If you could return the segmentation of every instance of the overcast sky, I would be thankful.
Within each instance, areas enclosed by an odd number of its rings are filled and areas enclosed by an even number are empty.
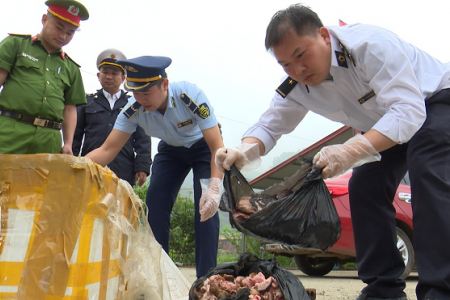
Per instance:
[[[118,48],[129,58],[146,55],[170,56],[173,61],[167,70],[170,81],[189,81],[199,86],[207,95],[223,128],[225,146],[237,146],[243,133],[253,124],[266,109],[284,73],[271,54],[266,52],[264,46],[265,31],[273,13],[297,2],[282,0],[230,0],[226,1],[200,0],[84,0],[84,4],[91,14],[89,20],[82,22],[81,29],[64,49],[80,65],[86,92],[91,93],[100,88],[97,78],[96,58],[101,51],[108,48]],[[311,0],[301,2],[317,12],[325,25],[338,25],[339,18],[348,23],[364,23],[378,25],[393,31],[409,42],[427,51],[443,62],[450,61],[449,33],[450,25],[450,0],[419,1],[415,0],[339,0]],[[45,0],[26,0],[20,1],[0,0],[0,40],[10,33],[36,34],[42,29],[41,18],[46,11]],[[294,132],[282,138],[272,152],[264,158],[261,173],[271,166],[274,158],[285,152],[300,151],[342,126],[310,113]],[[158,140],[154,139],[153,148],[155,154]]]

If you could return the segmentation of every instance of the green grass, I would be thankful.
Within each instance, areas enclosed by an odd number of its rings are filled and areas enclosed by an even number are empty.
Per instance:
[[[219,265],[223,263],[237,262],[238,258],[239,258],[239,254],[234,253],[227,253],[219,250],[218,256],[217,259],[217,265]]]

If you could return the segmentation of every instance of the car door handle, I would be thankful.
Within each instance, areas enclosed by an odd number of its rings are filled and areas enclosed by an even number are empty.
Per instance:
[[[399,193],[398,195],[400,200],[401,200],[407,203],[411,203],[411,194],[409,193]]]

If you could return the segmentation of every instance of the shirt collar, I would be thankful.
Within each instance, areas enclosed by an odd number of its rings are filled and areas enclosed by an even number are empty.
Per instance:
[[[168,95],[168,102],[167,106],[168,110],[170,108],[176,108],[176,107],[173,102],[175,101],[175,97],[173,97],[173,92],[172,92],[170,83],[169,82]]]
[[[340,47],[340,42],[336,37],[331,34],[330,33],[331,47],[331,63],[332,67],[339,67],[337,60],[336,54],[336,50],[338,52],[344,53]]]
[[[115,101],[119,99],[121,94],[121,90],[120,90],[116,93],[113,95],[110,94],[110,93],[103,89],[103,93],[105,97],[109,100],[115,100]]]

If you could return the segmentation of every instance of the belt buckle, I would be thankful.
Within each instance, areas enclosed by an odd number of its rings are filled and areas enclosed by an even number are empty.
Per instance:
[[[37,118],[35,118],[33,122],[33,125],[41,127],[46,127],[47,121],[48,120]]]

